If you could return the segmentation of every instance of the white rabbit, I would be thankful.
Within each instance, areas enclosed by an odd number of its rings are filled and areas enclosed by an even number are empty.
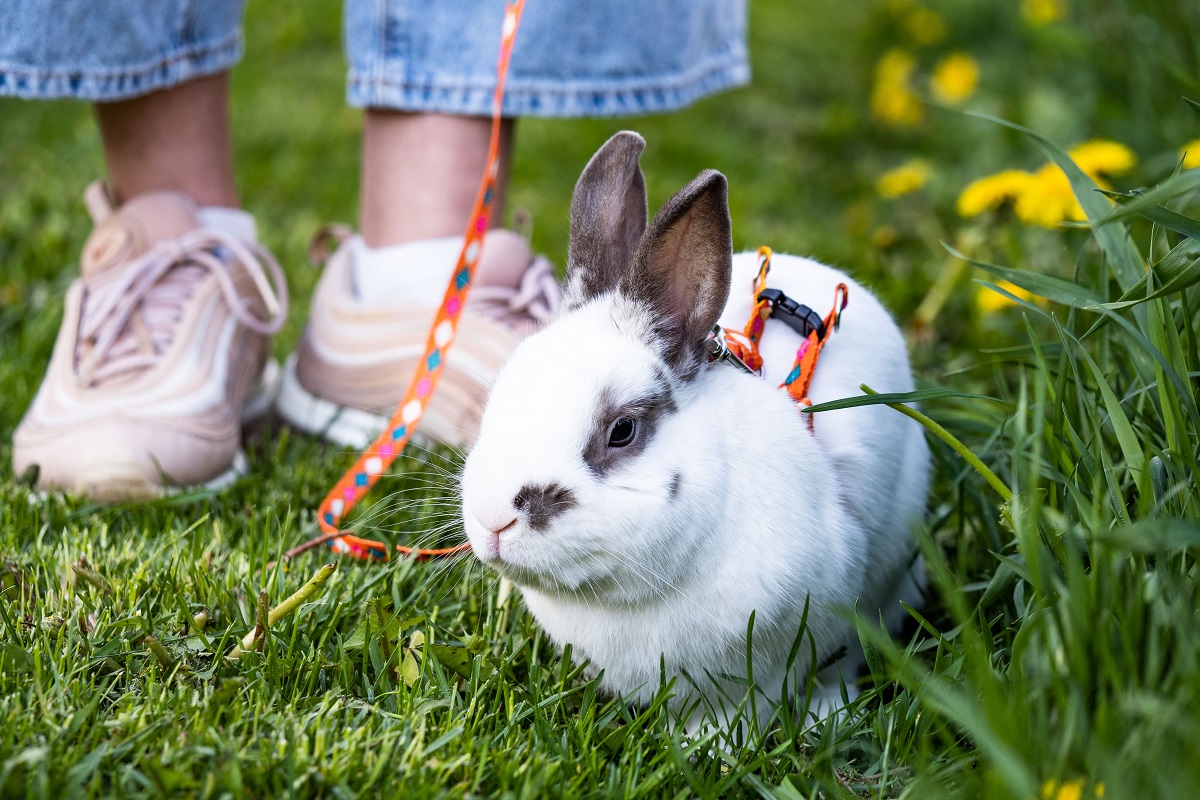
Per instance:
[[[862,659],[847,608],[896,624],[904,614],[899,600],[916,601],[921,583],[909,531],[925,510],[930,456],[920,425],[880,405],[817,414],[813,430],[780,385],[803,338],[777,319],[768,320],[761,344],[765,379],[707,358],[704,340],[715,322],[741,330],[750,314],[756,254],[733,254],[725,177],[706,170],[674,196],[646,227],[646,191],[638,161],[645,143],[637,133],[621,132],[608,141],[588,163],[573,193],[565,315],[518,347],[494,383],[477,442],[466,461],[462,479],[464,525],[475,555],[519,586],[530,611],[555,641],[603,673],[602,686],[640,703],[654,696],[664,667],[682,705],[699,692],[724,717],[745,692],[747,624],[754,612],[752,656],[755,684],[773,702],[802,682],[812,663],[806,640],[789,670],[787,660],[806,608],[819,663],[845,648],[846,682]],[[849,286],[849,306],[824,349],[809,392],[813,403],[859,395],[863,382],[882,393],[913,390],[904,341],[890,315],[866,289],[838,271],[804,258],[776,254],[767,285],[820,310],[832,303],[838,282]]]

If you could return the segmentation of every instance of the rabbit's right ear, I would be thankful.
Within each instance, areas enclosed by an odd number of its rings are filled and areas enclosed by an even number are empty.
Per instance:
[[[646,226],[647,214],[647,198],[644,178],[638,161],[645,145],[644,139],[636,132],[622,131],[610,138],[593,156],[583,171],[574,190],[570,212],[570,234],[564,303],[567,310],[571,310],[613,289],[632,259]]]

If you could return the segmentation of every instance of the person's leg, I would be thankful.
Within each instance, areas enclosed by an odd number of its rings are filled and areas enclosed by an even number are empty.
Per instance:
[[[491,124],[488,118],[369,109],[365,113],[362,155],[360,229],[366,246],[376,248],[428,239],[461,236],[473,206],[486,163]],[[493,219],[501,220],[514,124],[511,119],[502,124],[501,151]]]
[[[113,198],[118,204],[148,192],[167,190],[182,192],[202,206],[238,207],[238,196],[235,183],[229,120],[228,72],[221,72],[130,99],[95,104],[95,111],[101,134]]]

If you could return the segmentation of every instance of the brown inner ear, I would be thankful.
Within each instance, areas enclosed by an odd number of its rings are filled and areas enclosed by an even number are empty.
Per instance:
[[[619,290],[622,295],[651,309],[655,320],[651,343],[675,371],[686,379],[693,377],[704,362],[704,339],[721,314],[729,295],[732,254],[731,227],[727,203],[727,183],[722,173],[710,170],[702,173],[673,197],[656,215],[640,244],[632,266],[621,279]]]

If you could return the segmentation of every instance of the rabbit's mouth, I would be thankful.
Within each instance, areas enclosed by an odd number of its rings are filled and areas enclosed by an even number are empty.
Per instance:
[[[523,589],[531,589],[546,595],[559,596],[584,596],[595,599],[617,596],[621,592],[622,581],[613,565],[599,553],[587,555],[576,554],[569,558],[555,558],[543,550],[531,552],[526,543],[500,539],[495,550],[481,555],[476,547],[475,552],[488,566]]]
[[[530,589],[547,596],[598,599],[602,600],[620,591],[620,584],[612,574],[598,575],[573,574],[570,570],[552,572],[535,569],[501,559],[493,565],[499,573],[523,589]]]

